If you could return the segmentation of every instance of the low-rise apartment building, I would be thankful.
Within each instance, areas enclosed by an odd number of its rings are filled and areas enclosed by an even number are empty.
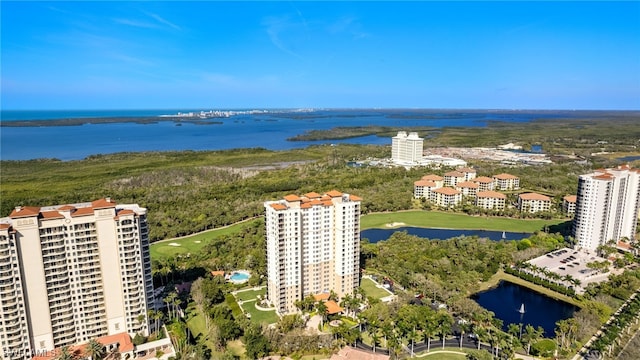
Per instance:
[[[563,208],[563,212],[568,216],[573,216],[575,213],[576,208],[577,196],[575,195],[568,195],[563,198],[563,202],[562,204]]]
[[[451,207],[456,205],[462,201],[462,193],[459,191],[449,187],[442,187],[431,191],[430,201],[435,204],[442,207]]]
[[[478,192],[483,191],[490,191],[494,190],[494,179],[489,177],[483,176],[479,177],[477,177],[471,180],[473,182],[477,184],[478,184]]]
[[[505,194],[493,191],[481,191],[477,192],[475,205],[484,209],[504,210],[506,205],[506,196]]]
[[[444,184],[445,186],[454,187],[460,182],[464,182],[465,180],[465,174],[461,172],[457,171],[451,171],[444,174]]]
[[[518,202],[518,209],[522,212],[526,212],[533,213],[545,211],[550,211],[551,209],[552,202],[550,197],[541,194],[535,193],[524,193],[519,195]]]
[[[520,179],[516,176],[505,173],[501,173],[503,174],[493,175],[494,185],[494,190],[506,191],[513,190],[518,190],[520,187]]]
[[[457,171],[464,174],[464,181],[470,181],[475,178],[476,178],[476,173],[477,173],[475,169],[467,167],[462,167],[457,169]]]
[[[463,196],[475,196],[479,187],[478,184],[470,181],[459,182],[455,187],[455,189],[461,192]]]
[[[423,198],[429,199],[431,191],[439,187],[437,185],[435,182],[427,180],[419,180],[414,182],[414,198],[418,199]]]

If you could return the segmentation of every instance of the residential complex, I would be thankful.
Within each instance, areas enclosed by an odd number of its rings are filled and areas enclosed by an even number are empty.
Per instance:
[[[519,190],[519,178],[513,175],[505,173],[501,173],[503,174],[493,175],[494,183],[494,190],[508,191],[509,190]]]
[[[149,335],[147,312],[153,307],[153,293],[146,210],[134,204],[121,205],[107,198],[87,203],[41,207],[16,207],[8,217],[0,219],[0,337],[4,350],[3,359],[23,358],[28,354],[50,351],[63,346],[81,343],[103,336],[124,333]]]
[[[509,190],[519,188],[519,178],[515,176],[505,173],[489,177],[484,176],[476,177],[476,170],[471,168],[463,167],[455,170],[444,173],[443,177],[433,174],[425,175],[419,180],[414,182],[414,198],[418,199],[423,198],[427,199],[434,204],[443,207],[449,207],[454,206],[462,202],[466,198],[475,199],[475,205],[485,209],[491,209],[504,210],[507,206],[507,196],[492,190],[499,188],[505,188]],[[549,207],[551,203],[549,199]]]
[[[550,211],[551,209],[552,202],[550,197],[541,194],[533,193],[523,193],[518,196],[518,209],[522,212],[536,213],[537,212]]]
[[[359,284],[360,224],[361,198],[333,190],[322,195],[313,192],[302,195],[288,195],[279,200],[265,202],[267,262],[267,297],[280,315],[296,312],[295,302],[309,295],[314,295],[333,291],[340,297],[352,293]]]
[[[399,163],[405,163],[410,164],[419,162],[423,156],[423,144],[424,140],[418,136],[417,132],[411,132],[407,135],[405,131],[400,131],[397,135],[392,138],[392,160]]]
[[[609,241],[617,241],[624,238],[631,239],[635,237],[638,215],[640,207],[640,169],[634,169],[626,165],[615,168],[599,169],[592,173],[579,176],[575,211],[573,225],[573,235],[579,247],[596,250],[598,246],[605,244]]]

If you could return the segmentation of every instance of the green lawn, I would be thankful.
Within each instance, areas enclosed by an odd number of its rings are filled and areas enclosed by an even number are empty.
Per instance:
[[[386,290],[376,287],[376,283],[372,280],[368,278],[362,278],[360,287],[364,290],[366,295],[371,297],[380,299],[388,296],[392,294]]]
[[[394,222],[407,224],[405,226],[440,228],[457,229],[507,231],[514,232],[534,232],[539,230],[543,230],[545,226],[557,225],[567,220],[545,220],[535,219],[529,220],[498,217],[471,216],[463,214],[438,212],[432,211],[402,211],[404,212],[382,213],[370,214],[361,216],[361,229],[378,228],[387,228],[386,225]]]
[[[258,298],[257,297],[257,295],[263,295],[263,297],[266,293],[266,287],[259,290],[249,290],[245,291],[237,292],[235,296],[237,300],[241,301],[245,301]]]
[[[466,359],[466,355],[459,354],[453,353],[437,352],[433,351],[424,355],[418,356],[418,358],[425,358],[429,360],[462,360]]]
[[[240,222],[227,227],[208,231],[179,239],[171,239],[153,243],[150,247],[150,254],[152,259],[160,259],[169,257],[177,254],[196,253],[209,241],[217,237],[238,232],[242,226],[258,220],[254,219],[247,222]]]
[[[245,312],[251,314],[251,320],[252,322],[269,324],[276,323],[279,319],[275,311],[275,309],[270,311],[264,311],[258,310],[255,306],[255,300],[250,302],[244,303],[241,306]]]

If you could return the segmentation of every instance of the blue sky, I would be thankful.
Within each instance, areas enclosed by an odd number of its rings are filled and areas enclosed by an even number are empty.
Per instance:
[[[1,2],[1,97],[3,109],[39,109],[232,108],[367,107],[529,109],[640,109],[640,2],[281,2]]]

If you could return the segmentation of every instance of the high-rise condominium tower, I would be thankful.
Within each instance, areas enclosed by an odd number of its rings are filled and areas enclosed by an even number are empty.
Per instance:
[[[293,195],[285,196],[283,200],[265,202],[268,289],[267,296],[281,315],[296,311],[295,302],[307,296],[333,291],[340,297],[352,293],[359,283],[360,227],[360,212],[361,198],[333,190],[323,195],[312,192],[301,196]]]
[[[401,163],[414,163],[420,161],[423,157],[423,146],[424,140],[418,136],[417,132],[412,132],[408,134],[401,130],[397,135],[392,138],[392,160]]]
[[[634,169],[626,165],[613,168],[596,170],[592,173],[579,176],[578,189],[573,226],[573,235],[578,245],[583,248],[595,250],[599,246],[605,244],[609,241],[617,241],[623,238],[633,239],[635,237],[638,214],[640,207],[640,169]]]
[[[149,335],[147,311],[153,308],[153,287],[151,271],[146,210],[136,205],[119,205],[107,198],[88,203],[43,207],[16,207],[8,218],[0,218],[0,337],[4,351],[3,358],[25,358],[19,354],[30,354],[87,341],[101,336],[127,332],[133,336],[137,333]]]

